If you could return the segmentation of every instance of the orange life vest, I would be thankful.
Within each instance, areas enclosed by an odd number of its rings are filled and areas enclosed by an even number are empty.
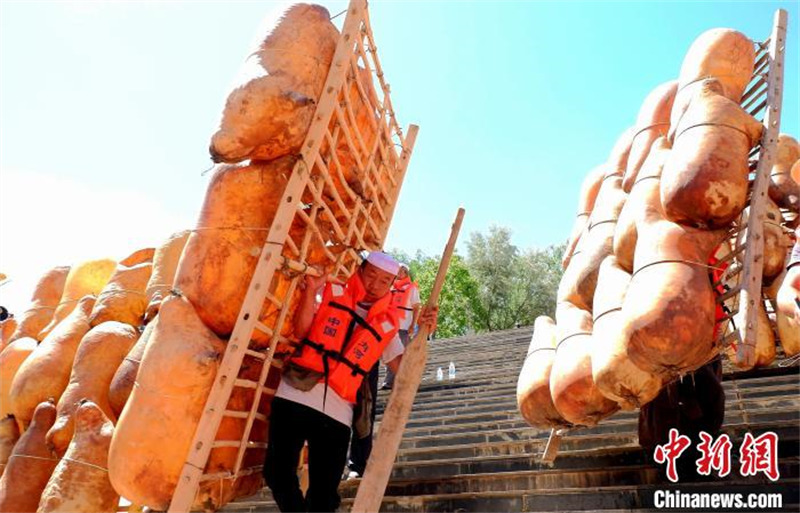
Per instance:
[[[417,282],[412,283],[409,277],[403,278],[405,279],[395,281],[392,291],[392,306],[397,309],[404,311],[413,311],[413,308],[409,304],[409,300],[413,287],[418,287]]]
[[[325,286],[321,303],[307,337],[301,342],[291,360],[293,364],[323,374],[322,380],[340,396],[351,403],[356,403],[356,394],[363,380],[378,360],[386,346],[397,335],[399,320],[397,311],[392,306],[392,295],[388,294],[373,304],[364,319],[356,311],[357,304],[367,294],[357,272],[348,281],[345,286],[329,283]]]

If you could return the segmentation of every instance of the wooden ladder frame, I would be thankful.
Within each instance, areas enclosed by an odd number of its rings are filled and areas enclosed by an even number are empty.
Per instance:
[[[346,279],[359,266],[361,250],[381,249],[389,228],[418,132],[417,125],[410,125],[405,136],[396,119],[387,84],[377,54],[369,19],[366,0],[351,0],[320,100],[271,226],[194,436],[168,511],[189,512],[202,481],[235,478],[261,471],[261,465],[243,468],[245,450],[263,447],[267,444],[250,442],[250,435],[255,421],[266,422],[266,416],[258,411],[262,396],[275,393],[264,385],[271,368],[279,368],[282,362],[273,361],[278,344],[292,342],[281,334],[282,328],[289,320],[289,304],[299,282],[307,274],[318,276],[322,273],[305,262],[313,237],[322,241],[332,279]],[[238,447],[236,464],[228,473],[204,474],[211,450],[216,447]],[[236,441],[215,441],[223,416],[247,419],[243,439]],[[358,167],[364,190],[356,193],[346,181],[337,155],[343,146]],[[227,406],[234,386],[255,389],[254,400],[248,412],[227,411]],[[374,140],[370,146],[357,125],[351,93],[355,90],[362,105],[367,105]],[[245,355],[263,361],[259,382],[239,379],[238,374]],[[258,320],[266,299],[281,311],[271,327]],[[282,298],[269,292],[279,272],[291,277],[291,283]],[[271,339],[267,351],[253,350],[248,346],[256,329]],[[301,242],[291,239],[289,229],[298,220],[306,225]],[[359,77],[367,72],[371,80],[365,85]],[[345,249],[337,254],[332,249],[337,245]]]
[[[778,9],[775,14],[772,33],[769,39],[760,45],[756,56],[753,79],[742,99],[742,107],[755,117],[762,113],[764,129],[759,147],[751,153],[752,157],[759,156],[750,199],[750,211],[747,220],[747,234],[742,265],[743,278],[739,287],[739,305],[745,321],[745,326],[739,328],[740,342],[735,356],[738,364],[746,368],[752,367],[755,362],[755,349],[757,338],[758,308],[762,298],[762,278],[764,250],[764,227],[767,196],[771,171],[775,157],[780,129],[783,89],[786,34],[788,15],[784,9]]]
[[[721,303],[733,297],[738,298],[738,305],[724,320],[730,319],[742,310],[746,325],[721,336],[714,356],[726,345],[738,338],[736,358],[738,364],[751,368],[754,362],[758,320],[758,302],[762,302],[762,265],[764,253],[764,226],[767,196],[771,170],[777,149],[782,103],[786,32],[789,14],[783,9],[778,9],[775,14],[771,35],[767,41],[757,44],[753,75],[740,103],[744,110],[756,118],[763,113],[764,131],[759,145],[751,151],[750,158],[758,158],[749,201],[750,213],[746,218],[742,215],[736,228],[732,233],[732,251],[720,259],[721,263],[732,262],[736,257],[741,257],[741,265],[727,276],[743,273],[743,278],[739,284],[716,299]],[[551,430],[541,461],[550,465],[556,459],[562,436],[576,427]]]

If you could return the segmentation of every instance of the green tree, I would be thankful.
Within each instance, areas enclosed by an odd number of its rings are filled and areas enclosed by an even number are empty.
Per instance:
[[[550,246],[542,250],[528,250],[521,252],[511,241],[511,231],[504,227],[492,226],[487,235],[472,233],[468,245],[468,268],[479,284],[478,291],[479,305],[476,309],[473,327],[476,331],[491,331],[511,328],[518,325],[531,325],[538,315],[554,315],[557,288],[562,274],[559,261],[566,245]]]
[[[522,296],[518,302],[519,306],[519,317],[516,321],[523,325],[532,325],[537,316],[546,315],[554,319],[558,288],[563,272],[561,265],[561,259],[566,247],[566,242],[558,245],[552,245],[542,249],[533,249],[527,250],[520,256],[515,268],[519,282],[518,293]]]
[[[467,259],[454,253],[439,302],[440,310],[437,337],[442,338],[464,335],[470,332],[483,332],[532,325],[536,317],[543,315],[554,317],[557,290],[563,271],[560,263],[566,244],[550,246],[543,249],[527,249],[521,252],[511,241],[511,232],[507,228],[492,226],[488,234],[472,233],[467,244],[468,252]],[[413,278],[419,283],[422,302],[427,300],[437,273],[440,259],[426,255],[419,251],[412,257],[401,251],[390,251],[398,260],[408,263]]]
[[[513,304],[514,300],[511,296],[514,279],[514,264],[518,257],[518,248],[511,243],[511,231],[503,227],[491,226],[488,235],[477,232],[471,233],[468,243],[468,256],[467,260],[469,269],[479,284],[478,295],[480,305],[476,312],[475,325],[476,331],[492,331],[513,327],[515,320],[507,315],[514,309]]]

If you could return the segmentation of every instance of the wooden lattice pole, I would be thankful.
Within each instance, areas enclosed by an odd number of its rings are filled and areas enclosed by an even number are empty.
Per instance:
[[[786,32],[788,17],[786,10],[780,9],[775,14],[773,31],[769,42],[766,111],[763,122],[765,128],[762,138],[757,169],[751,197],[749,217],[747,223],[747,249],[744,255],[742,287],[739,304],[745,324],[740,328],[742,336],[736,355],[737,364],[745,368],[754,366],[759,304],[762,300],[761,291],[764,252],[764,222],[770,173],[775,156],[780,126],[783,85]]]

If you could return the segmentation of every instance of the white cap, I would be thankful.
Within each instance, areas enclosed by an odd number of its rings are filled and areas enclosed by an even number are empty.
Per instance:
[[[407,270],[407,272],[410,268],[408,264],[404,262],[400,262],[399,265],[401,267]]]
[[[378,268],[395,276],[399,273],[399,263],[391,256],[380,251],[374,251],[369,254],[366,261],[370,264]]]

